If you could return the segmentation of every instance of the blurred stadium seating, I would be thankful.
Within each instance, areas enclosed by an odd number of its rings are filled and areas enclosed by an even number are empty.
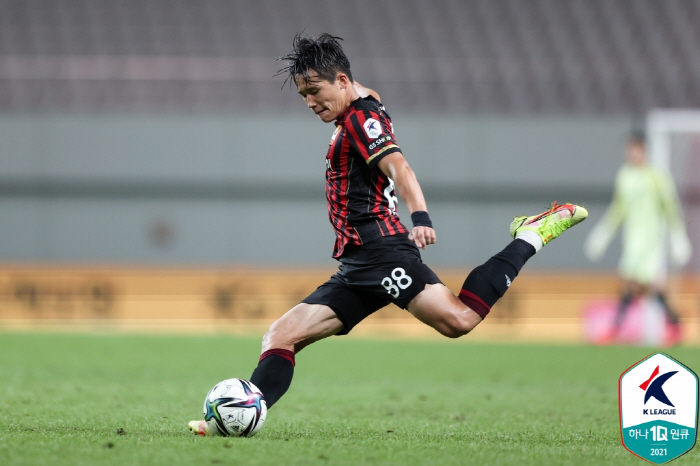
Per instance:
[[[421,180],[435,218],[440,222],[440,244],[424,256],[438,267],[462,267],[440,276],[453,289],[458,289],[467,269],[504,244],[510,215],[539,210],[550,200],[585,202],[592,220],[535,258],[479,334],[507,338],[575,340],[581,338],[580,308],[593,296],[612,296],[618,291],[613,269],[618,251],[614,249],[597,271],[583,259],[580,246],[587,230],[610,199],[612,182],[627,131],[652,108],[700,108],[700,1],[690,0],[47,0],[0,0],[0,162],[0,230],[0,328],[22,327],[29,323],[85,322],[89,329],[120,321],[123,327],[240,329],[248,320],[259,325],[280,314],[333,272],[329,256],[332,235],[324,215],[322,180],[317,162],[329,130],[301,116],[300,97],[293,91],[280,92],[277,57],[289,50],[293,34],[329,32],[342,38],[357,80],[377,89],[400,125],[397,134]],[[672,280],[672,298],[689,326],[688,341],[700,342],[697,274]],[[383,333],[398,328],[431,333],[395,308],[369,319]],[[278,224],[292,225],[301,242],[279,235]],[[696,162],[689,159],[675,169],[687,176]],[[209,269],[207,264],[238,264],[230,269]],[[482,232],[471,227],[471,218],[480,219]],[[260,269],[282,263],[287,269]],[[697,209],[697,196],[685,200]],[[314,139],[313,156],[306,141]]]
[[[256,1],[122,0],[0,0],[0,111],[280,111],[298,102],[292,93],[271,93],[269,83],[278,66],[273,60],[287,49],[294,34],[303,29],[314,35],[325,31],[344,37],[356,77],[382,89],[383,96],[396,110],[525,114],[568,113],[591,114],[642,114],[651,107],[700,107],[700,2],[677,0],[527,0],[413,0],[359,1],[269,0]]]

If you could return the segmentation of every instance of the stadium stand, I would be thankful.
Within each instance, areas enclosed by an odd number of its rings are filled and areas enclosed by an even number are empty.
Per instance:
[[[289,48],[293,34],[303,29],[312,34],[328,31],[343,37],[357,78],[381,90],[384,98],[394,110],[494,114],[641,114],[651,107],[700,107],[700,2],[677,0],[566,0],[416,0],[358,1],[268,0],[256,1],[118,0],[0,0],[0,112],[68,111],[159,111],[252,112],[284,111],[298,103],[295,94],[278,92],[281,80],[271,79],[278,66],[274,59]]]
[[[302,269],[227,268],[223,269],[201,268],[115,267],[37,266],[9,267],[0,265],[0,328],[49,328],[61,325],[92,330],[112,326],[126,330],[227,331],[243,333],[262,332],[277,318],[304,297],[328,276],[329,269]],[[618,284],[614,275],[582,273],[573,274],[529,273],[518,278],[509,292],[470,339],[498,339],[534,341],[582,341],[585,322],[581,317],[581,311],[592,304],[603,302],[613,303]],[[405,311],[392,305],[371,316],[352,332],[360,334],[407,335],[441,338],[434,330],[422,324]],[[696,275],[672,279],[673,303],[685,323],[686,342],[700,342],[700,319],[697,314],[697,296],[700,289],[700,280]],[[459,289],[464,279],[464,271],[440,271],[441,280],[452,289]]]

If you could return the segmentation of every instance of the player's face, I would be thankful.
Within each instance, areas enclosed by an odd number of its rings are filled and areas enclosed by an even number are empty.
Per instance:
[[[335,120],[342,112],[346,110],[349,104],[348,89],[348,85],[352,85],[345,74],[340,73],[333,83],[319,77],[315,71],[311,70],[309,73],[309,79],[307,80],[300,76],[295,78],[299,94],[303,97],[305,103],[322,121],[327,123]]]
[[[645,145],[642,143],[636,142],[628,142],[627,147],[626,153],[627,159],[631,164],[636,166],[640,166],[645,164],[647,159],[646,154]]]

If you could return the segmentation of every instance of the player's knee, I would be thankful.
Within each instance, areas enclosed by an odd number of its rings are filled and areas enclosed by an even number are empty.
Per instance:
[[[272,324],[268,330],[264,335],[262,341],[262,352],[272,349],[279,348],[286,348],[289,346],[293,346],[293,342],[289,334],[279,320]]]

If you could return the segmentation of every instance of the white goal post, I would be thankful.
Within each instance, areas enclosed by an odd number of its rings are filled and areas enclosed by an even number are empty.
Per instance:
[[[688,232],[694,253],[687,270],[700,271],[700,230],[697,226],[700,222],[700,109],[651,109],[647,115],[646,124],[646,136],[647,146],[650,162],[654,165],[671,173],[676,182],[688,227]]]
[[[671,164],[672,148],[671,139],[674,134],[700,134],[700,109],[653,109],[647,114],[646,127],[646,133],[647,145],[649,152],[650,160],[655,166],[671,170]]]

